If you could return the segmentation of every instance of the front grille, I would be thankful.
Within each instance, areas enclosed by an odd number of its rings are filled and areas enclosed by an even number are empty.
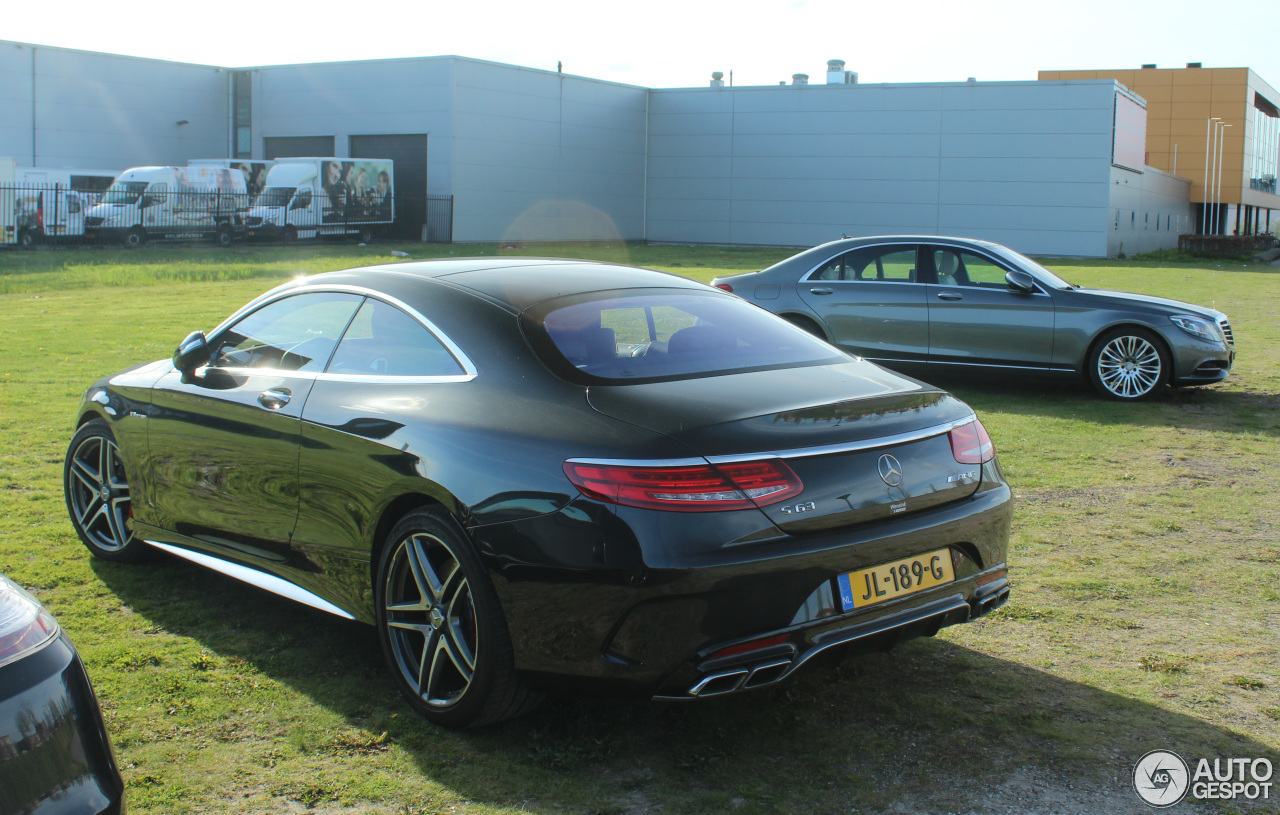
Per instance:
[[[246,219],[247,226],[251,227],[260,227],[263,223],[264,218],[256,216],[251,216]]]
[[[85,218],[85,227],[99,227],[104,223],[105,219],[104,217],[94,216],[89,216]]]
[[[1234,339],[1232,329],[1228,320],[1223,319],[1218,322],[1226,342],[1230,345],[1234,346]]]

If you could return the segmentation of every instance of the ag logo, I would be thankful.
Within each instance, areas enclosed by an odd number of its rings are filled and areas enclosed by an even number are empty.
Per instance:
[[[1191,778],[1189,768],[1185,761],[1175,753],[1162,750],[1155,750],[1144,755],[1135,765],[1133,780],[1134,789],[1142,800],[1153,807],[1163,808],[1172,806],[1182,801],[1188,793]]]

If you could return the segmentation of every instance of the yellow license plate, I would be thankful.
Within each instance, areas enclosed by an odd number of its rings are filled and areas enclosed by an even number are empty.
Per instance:
[[[842,603],[845,611],[863,608],[954,581],[954,571],[949,549],[944,548],[920,555],[839,575],[838,580]]]

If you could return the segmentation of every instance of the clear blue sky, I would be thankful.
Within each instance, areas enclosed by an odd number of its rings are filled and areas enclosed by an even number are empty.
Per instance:
[[[1251,67],[1273,86],[1280,86],[1280,1],[1254,0],[1242,4],[1176,0],[1088,0],[1060,3],[1001,0],[969,2],[834,0],[739,0],[714,3],[665,0],[625,3],[579,0],[482,0],[478,2],[397,0],[365,4],[296,3],[273,0],[227,5],[148,0],[7,3],[1,37],[19,41],[234,67],[286,63],[454,54],[551,70],[562,60],[567,73],[651,87],[705,86],[712,71],[734,72],[735,85],[775,84],[801,71],[822,82],[827,59],[840,58],[866,82],[900,82],[1034,79],[1039,69],[1138,68],[1143,62],[1178,68],[1193,60],[1207,67]]]

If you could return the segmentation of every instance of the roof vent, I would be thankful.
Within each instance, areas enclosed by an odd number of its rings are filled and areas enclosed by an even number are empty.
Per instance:
[[[710,87],[723,87],[724,83],[723,78],[724,74],[720,71],[712,72],[712,77]]]
[[[1187,68],[1197,68],[1197,69],[1202,67],[1202,63],[1198,62],[1188,62],[1186,65]]]
[[[792,85],[800,86],[800,85],[808,85],[809,76],[808,74],[800,73],[792,74]]]
[[[966,81],[970,84],[976,84],[977,80],[976,77],[968,77]]]
[[[827,61],[826,84],[830,85],[835,84],[845,84],[845,73],[844,69],[845,63],[843,60],[835,59]]]
[[[1158,67],[1154,62],[1149,64],[1142,64],[1141,69],[1155,69]]]

